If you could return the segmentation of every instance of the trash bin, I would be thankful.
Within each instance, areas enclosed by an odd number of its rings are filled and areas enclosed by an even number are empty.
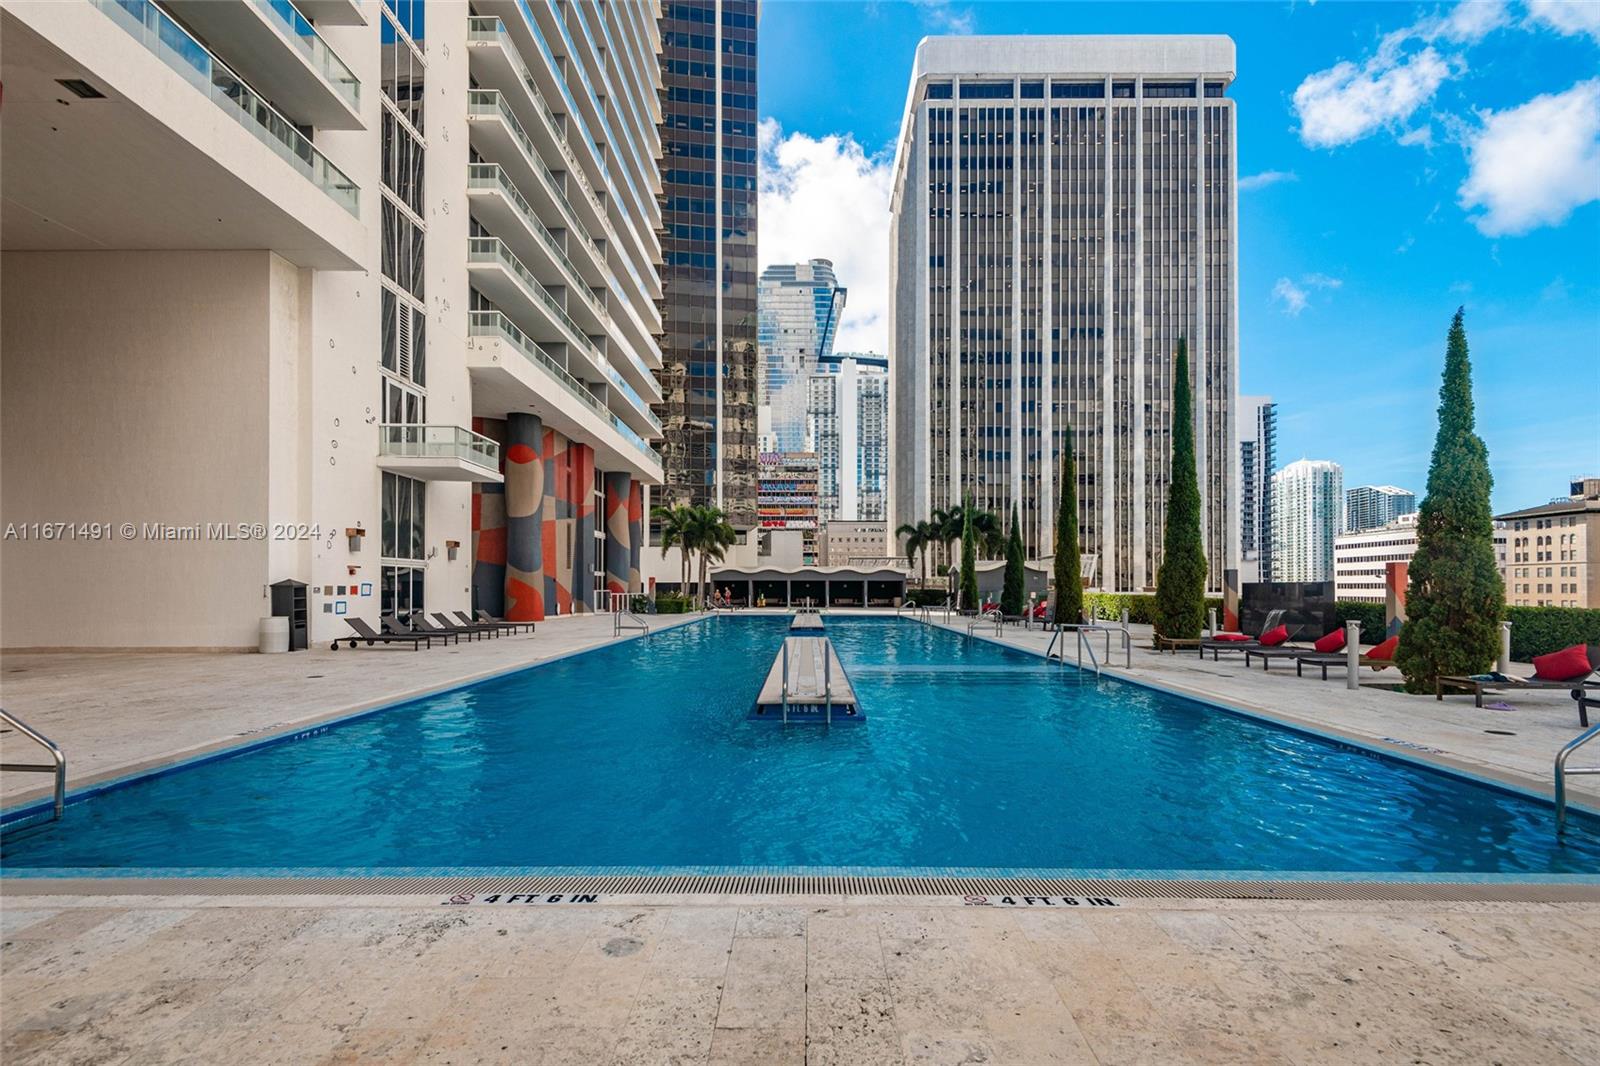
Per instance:
[[[258,647],[259,653],[287,653],[289,649],[289,630],[290,618],[283,616],[268,616],[259,619]]]

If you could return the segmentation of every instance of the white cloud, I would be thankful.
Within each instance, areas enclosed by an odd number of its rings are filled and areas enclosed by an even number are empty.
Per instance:
[[[777,121],[767,117],[759,126],[760,159],[758,235],[761,266],[819,258],[831,259],[848,296],[835,350],[887,352],[889,221],[892,156],[885,152],[870,155],[849,134],[815,138],[803,133],[785,134]]]
[[[1268,170],[1260,173],[1239,178],[1236,184],[1238,191],[1243,192],[1266,187],[1282,182],[1293,182],[1298,181],[1298,175],[1291,171]]]
[[[1600,42],[1600,5],[1591,0],[1528,0],[1527,7],[1530,21],[1565,35],[1587,35]]]
[[[1475,43],[1493,31],[1511,23],[1506,0],[1461,0],[1447,15],[1424,18],[1383,36],[1373,54],[1359,63],[1347,60],[1305,77],[1293,96],[1303,142],[1312,147],[1333,147],[1354,142],[1382,128],[1397,127],[1433,100],[1441,85],[1467,70],[1460,49]],[[1405,132],[1400,143],[1431,145],[1431,133],[1425,129]]]
[[[1487,236],[1522,234],[1541,226],[1561,224],[1575,209],[1600,198],[1600,79],[1581,82],[1562,93],[1541,95],[1513,109],[1483,113],[1481,127],[1468,138],[1469,174],[1457,192],[1461,206],[1471,212],[1475,226]]]
[[[955,8],[950,0],[911,0],[919,11],[924,25],[938,33],[958,35],[968,35],[974,32],[976,19],[972,8]]]
[[[1273,289],[1273,297],[1283,302],[1285,313],[1297,317],[1305,308],[1308,302],[1308,295],[1305,290],[1299,287],[1289,277],[1279,277]]]
[[[1342,287],[1342,280],[1325,274],[1312,272],[1301,276],[1298,282],[1286,276],[1278,278],[1272,291],[1272,297],[1282,303],[1284,313],[1296,317],[1310,304],[1310,290],[1336,290]]]

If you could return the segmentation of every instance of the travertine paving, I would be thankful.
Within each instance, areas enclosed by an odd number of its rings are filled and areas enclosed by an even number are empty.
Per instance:
[[[1600,1062],[1600,992],[1593,979],[1600,906],[1584,904],[1181,903],[1133,900],[1117,907],[1013,909],[844,902],[785,905],[575,906],[291,905],[198,898],[152,900],[10,897],[0,909],[4,1060],[10,1066],[40,1063],[329,1063],[702,1064],[1087,1063],[1519,1063],[1560,1066]]]

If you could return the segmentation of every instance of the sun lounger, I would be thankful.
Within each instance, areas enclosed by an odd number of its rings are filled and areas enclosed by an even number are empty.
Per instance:
[[[380,619],[387,633],[406,636],[426,636],[441,640],[447,646],[453,639],[459,643],[459,633],[432,630],[422,625],[408,624],[395,615],[382,615]]]
[[[1303,676],[1303,667],[1310,665],[1320,668],[1322,680],[1326,681],[1329,668],[1347,667],[1348,657],[1345,649],[1337,652],[1303,654],[1296,657],[1296,666],[1297,676]],[[1376,655],[1363,653],[1359,656],[1358,665],[1381,671],[1395,665],[1393,655],[1394,646],[1390,645],[1388,653]],[[1384,645],[1378,645],[1371,651],[1375,652]]]
[[[457,622],[442,612],[434,612],[432,617],[436,624],[443,628],[450,629],[465,630],[490,636],[498,636],[500,631],[498,627],[492,624],[471,621]]]
[[[1201,638],[1182,638],[1168,637],[1156,631],[1153,635],[1152,650],[1157,652],[1170,651],[1175,655],[1179,649],[1200,648],[1202,643]]]
[[[1221,653],[1225,651],[1243,651],[1263,647],[1260,638],[1278,627],[1285,612],[1281,609],[1275,609],[1268,614],[1261,628],[1260,634],[1253,638],[1241,633],[1222,633],[1200,639],[1199,654],[1203,660],[1206,650],[1212,651],[1214,661],[1218,661]],[[1289,630],[1289,637],[1293,636],[1293,630]],[[1279,645],[1264,645],[1270,647]]]
[[[1558,681],[1535,677],[1526,678],[1497,674],[1473,676],[1442,676],[1436,679],[1436,700],[1442,700],[1446,688],[1473,692],[1476,707],[1483,707],[1485,694],[1491,694],[1539,690],[1565,690],[1580,694],[1586,689],[1600,689],[1600,679],[1596,679],[1596,670],[1591,670],[1588,676]],[[1600,643],[1586,646],[1587,660],[1592,664],[1600,663]],[[1587,709],[1580,699],[1580,723],[1587,728]]]
[[[480,635],[479,630],[456,626],[441,626],[428,620],[422,612],[418,611],[412,615],[410,621],[413,629],[419,631],[435,635],[450,635],[456,637],[458,644],[461,637],[465,636],[469,639],[475,639]]]
[[[337,651],[341,640],[347,639],[349,648],[353,649],[362,641],[371,646],[381,643],[410,643],[414,651],[420,646],[431,646],[431,638],[425,635],[417,634],[382,633],[375,631],[362,619],[355,617],[346,617],[345,621],[356,633],[357,637],[345,638],[337,638],[332,642],[331,649]]]
[[[497,620],[490,618],[474,619],[464,611],[454,611],[453,615],[460,625],[478,625],[492,627],[498,633],[518,633],[521,625],[528,625],[531,629],[531,623],[516,623]]]
[[[532,622],[511,621],[494,617],[484,610],[480,609],[476,611],[477,621],[484,623],[490,623],[503,626],[520,627],[531,633],[536,631],[536,625]],[[463,612],[456,612],[459,614],[465,616]]]
[[[1302,644],[1285,644],[1285,645],[1262,647],[1258,645],[1253,645],[1243,648],[1244,660],[1247,669],[1251,667],[1253,659],[1260,659],[1264,671],[1268,670],[1272,661],[1279,660],[1293,660],[1303,656],[1318,654],[1313,647]]]

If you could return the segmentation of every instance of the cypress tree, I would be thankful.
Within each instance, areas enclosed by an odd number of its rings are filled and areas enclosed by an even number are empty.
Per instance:
[[[1166,514],[1162,562],[1158,572],[1154,618],[1157,632],[1175,638],[1198,638],[1205,619],[1204,595],[1207,567],[1201,530],[1201,502],[1197,474],[1186,340],[1180,337],[1176,353],[1173,398],[1171,479]]]
[[[1025,607],[1025,551],[1022,539],[1017,509],[1014,503],[1012,510],[1010,530],[1006,546],[1006,561],[1001,603],[1002,614],[1010,615],[1021,615]]]
[[[1462,309],[1457,310],[1449,330],[1438,412],[1438,429],[1417,526],[1418,546],[1409,566],[1407,617],[1396,658],[1409,692],[1432,692],[1438,675],[1468,675],[1486,670],[1495,662],[1499,643],[1497,626],[1504,612],[1504,585],[1497,567],[1492,538],[1491,477],[1484,442],[1476,435],[1469,355]]]
[[[959,604],[962,608],[976,610],[978,606],[978,591],[975,567],[976,559],[975,536],[972,524],[972,504],[969,496],[963,509],[962,544]]]
[[[1066,440],[1061,459],[1061,490],[1056,527],[1054,572],[1055,592],[1054,618],[1059,624],[1071,624],[1079,621],[1083,613],[1083,599],[1080,569],[1079,531],[1076,495],[1076,474],[1070,427],[1065,433]]]

